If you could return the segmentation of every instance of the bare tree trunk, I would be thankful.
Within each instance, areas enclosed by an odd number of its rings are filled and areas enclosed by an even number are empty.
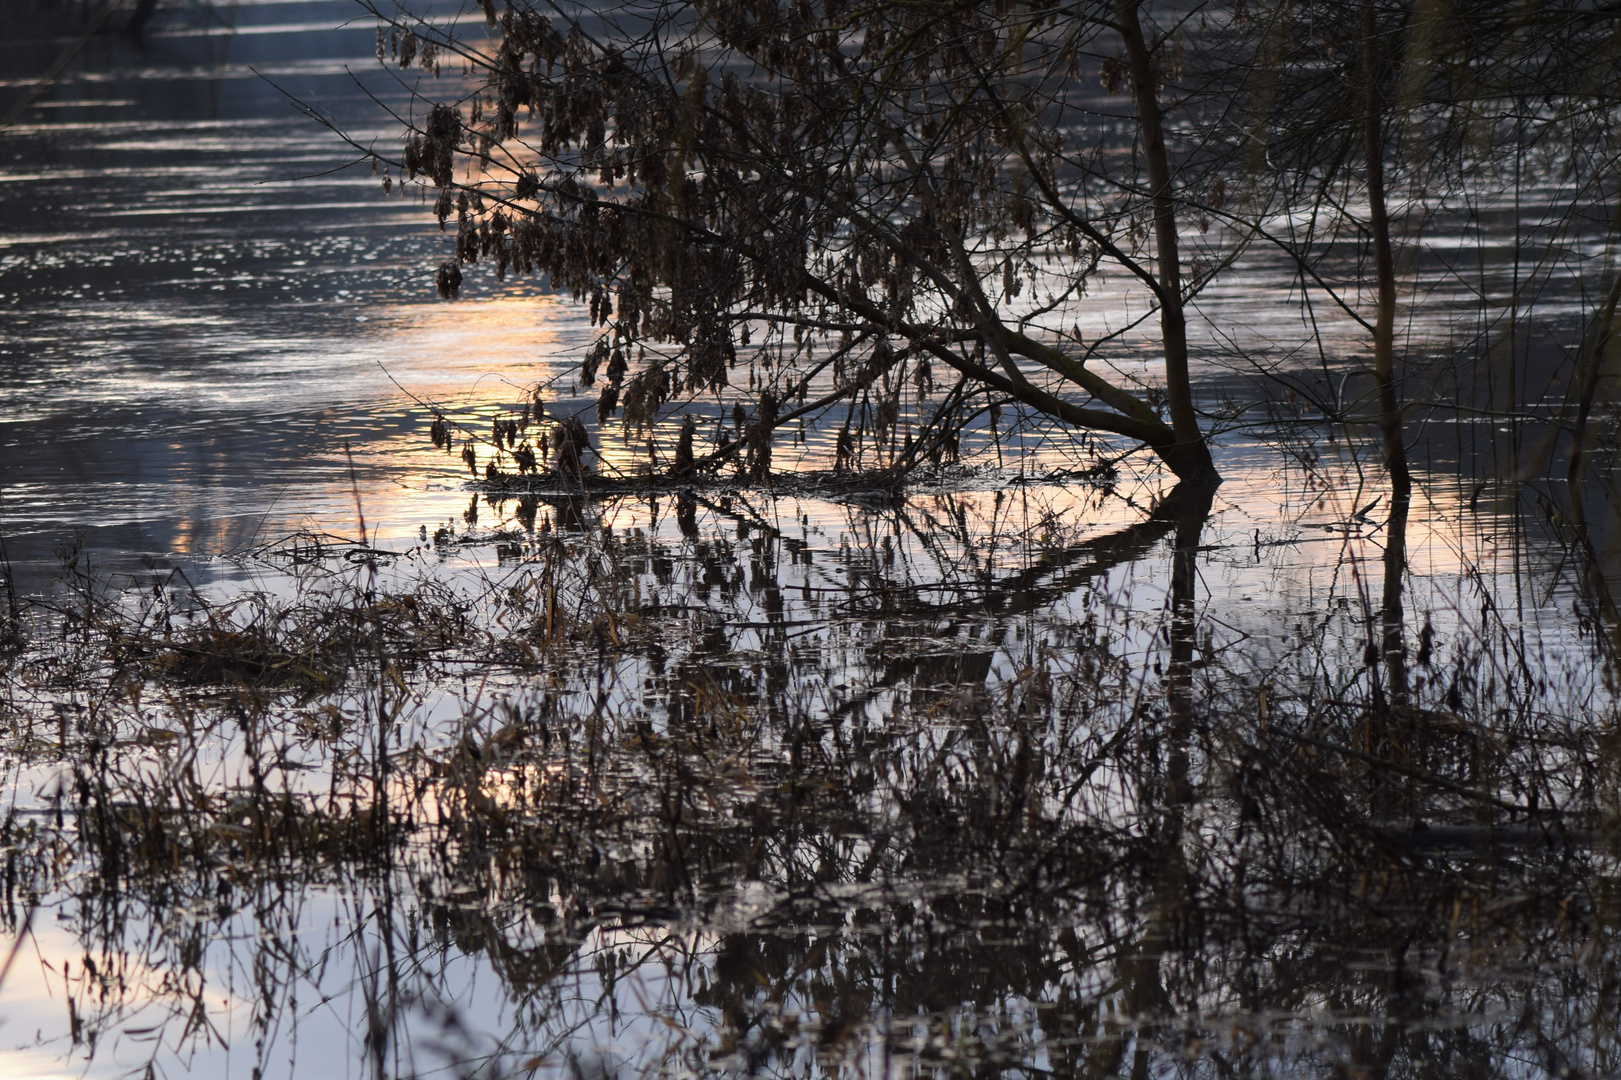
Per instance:
[[[1153,209],[1161,309],[1160,315],[1168,407],[1176,445],[1158,451],[1181,480],[1211,486],[1220,482],[1196,415],[1191,389],[1185,312],[1181,294],[1179,241],[1171,176],[1151,55],[1144,38],[1139,18],[1140,0],[1115,0],[1116,19],[1122,38],[1136,106]]]
[[[1375,14],[1372,0],[1363,0],[1359,32],[1365,99],[1364,145],[1366,181],[1377,290],[1377,311],[1374,331],[1373,356],[1383,454],[1391,484],[1391,506],[1387,525],[1381,614],[1381,654],[1386,670],[1390,697],[1395,704],[1405,703],[1408,694],[1403,635],[1403,578],[1405,571],[1406,535],[1412,488],[1394,376],[1394,333],[1396,297],[1394,262],[1383,175],[1384,142],[1383,107],[1375,40]]]
[[[1603,356],[1613,335],[1613,325],[1618,305],[1621,301],[1621,268],[1617,268],[1607,296],[1590,328],[1576,379],[1579,390],[1576,415],[1572,432],[1572,446],[1567,472],[1567,482],[1577,486],[1585,475],[1586,430],[1596,398],[1597,387],[1602,375]],[[1570,493],[1574,504],[1576,500],[1576,490],[1573,486]]]
[[[1578,390],[1577,410],[1571,434],[1572,443],[1566,478],[1566,484],[1574,535],[1571,540],[1578,548],[1582,561],[1583,579],[1600,621],[1607,623],[1604,636],[1610,647],[1612,658],[1621,657],[1621,614],[1591,536],[1585,510],[1587,427],[1596,398],[1597,388],[1602,376],[1605,353],[1614,334],[1614,322],[1621,299],[1621,267],[1617,267],[1605,300],[1596,314],[1586,337],[1575,380]]]

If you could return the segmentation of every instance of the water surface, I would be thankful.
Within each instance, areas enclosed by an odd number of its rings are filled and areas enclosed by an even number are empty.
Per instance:
[[[1397,774],[1367,766],[1390,751],[1363,708],[1376,676],[1364,659],[1381,580],[1383,482],[1366,432],[1329,432],[1270,385],[1276,424],[1245,421],[1221,436],[1222,485],[1207,521],[1180,537],[1195,588],[1176,591],[1176,527],[1145,518],[1167,485],[1147,461],[1088,478],[1093,453],[1013,418],[968,440],[969,468],[925,479],[898,503],[858,488],[634,493],[606,500],[480,495],[458,457],[428,445],[436,412],[479,434],[541,393],[554,415],[592,409],[574,374],[593,333],[582,309],[537,283],[471,273],[461,301],[438,300],[432,274],[452,245],[416,196],[392,189],[293,102],[318,108],[365,145],[399,137],[377,102],[408,107],[400,75],[377,70],[373,28],[348,3],[274,1],[166,8],[139,42],[103,35],[0,140],[0,525],[21,591],[66,596],[63,564],[107,584],[127,615],[183,641],[216,616],[246,626],[258,602],[286,617],[382,593],[425,640],[437,622],[464,630],[437,668],[401,645],[362,681],[311,693],[128,680],[81,625],[53,658],[8,672],[9,881],[50,881],[0,996],[7,1075],[468,1076],[778,1072],[1085,1074],[1556,1073],[1570,1063],[1607,1074],[1612,860],[1596,823],[1613,781],[1599,734],[1611,711],[1580,571],[1530,497],[1499,497],[1519,433],[1438,411],[1415,437],[1422,473],[1407,568],[1416,700],[1429,731]],[[1350,394],[1363,349],[1348,326],[1325,323],[1323,354],[1297,352],[1309,332],[1285,272],[1204,299],[1212,325]],[[1463,355],[1499,324],[1461,288],[1429,295],[1410,324],[1416,354]],[[1,54],[13,95],[76,34],[73,13],[39,6]],[[1544,357],[1509,331],[1508,365],[1435,380],[1457,403],[1527,379]],[[778,467],[825,466],[838,415],[778,449]],[[605,472],[632,476],[648,450],[612,423],[598,437]],[[1563,333],[1580,322],[1580,291],[1549,287],[1536,316]],[[1511,263],[1500,215],[1453,238],[1489,250],[1490,274]],[[1199,378],[1209,406],[1244,384],[1211,344]],[[1135,301],[1120,282],[1099,284],[1081,316],[1105,326]],[[19,934],[31,901],[7,883],[7,927]],[[552,635],[546,588],[576,605]],[[706,436],[730,404],[698,401]],[[1151,356],[1125,351],[1118,370],[1149,372]],[[1547,826],[1549,804],[1588,814]]]

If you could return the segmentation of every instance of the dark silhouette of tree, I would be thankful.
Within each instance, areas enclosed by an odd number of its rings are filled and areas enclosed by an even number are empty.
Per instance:
[[[1167,119],[1195,95],[1179,94],[1179,22],[1158,20],[1140,3],[887,4],[754,1],[614,5],[588,14],[526,3],[488,12],[490,47],[380,11],[379,53],[402,66],[460,65],[479,85],[461,100],[433,104],[392,165],[433,188],[438,219],[457,234],[455,261],[441,272],[441,291],[454,294],[463,265],[489,260],[498,273],[542,273],[588,306],[601,335],[579,372],[587,387],[604,378],[602,415],[621,409],[627,429],[643,428],[680,401],[732,385],[758,403],[726,454],[746,453],[755,476],[768,467],[771,431],[806,414],[858,399],[892,468],[906,469],[948,438],[967,412],[1011,403],[1072,428],[1111,433],[1150,447],[1180,480],[1218,482],[1190,383],[1186,303],[1220,269],[1221,260],[1190,259],[1182,219],[1185,193],[1221,205],[1224,188],[1191,138],[1197,127]],[[1117,312],[1108,332],[1083,337],[1073,307],[1102,274],[1127,278],[1141,300]],[[1163,379],[1134,385],[1100,363],[1124,354],[1127,333],[1156,323]],[[902,440],[894,428],[903,397],[920,419],[919,438]],[[942,405],[930,402],[937,380],[958,378]]]
[[[1507,5],[1446,0],[1359,0],[1354,4],[1320,2],[1232,5],[1193,61],[1231,104],[1225,123],[1236,146],[1243,131],[1253,146],[1247,174],[1256,188],[1270,188],[1265,204],[1286,227],[1270,229],[1256,199],[1223,219],[1235,228],[1282,247],[1298,264],[1302,289],[1326,296],[1360,325],[1370,353],[1364,374],[1372,390],[1362,402],[1319,398],[1321,412],[1344,420],[1373,419],[1389,484],[1382,588],[1368,653],[1381,659],[1391,700],[1404,704],[1408,692],[1403,620],[1406,530],[1415,487],[1408,449],[1415,411],[1464,409],[1519,418],[1548,398],[1561,376],[1549,366],[1545,387],[1523,386],[1508,363],[1505,395],[1480,403],[1468,400],[1463,385],[1493,361],[1492,352],[1513,351],[1520,330],[1511,323],[1490,348],[1447,355],[1428,369],[1408,352],[1400,321],[1439,280],[1461,277],[1459,268],[1426,251],[1423,234],[1436,218],[1483,212],[1525,196],[1545,205],[1539,232],[1560,239],[1615,230],[1614,103],[1621,99],[1614,9],[1596,5]],[[1528,463],[1512,452],[1506,473],[1518,483],[1546,463],[1564,425],[1573,431],[1570,474],[1578,473],[1592,390],[1618,293],[1601,287],[1594,323],[1565,392],[1567,403]],[[1503,297],[1482,268],[1471,286],[1484,299],[1515,311],[1519,296]],[[1528,280],[1546,281],[1563,268],[1549,263],[1528,272]],[[1518,234],[1515,245],[1537,240]]]

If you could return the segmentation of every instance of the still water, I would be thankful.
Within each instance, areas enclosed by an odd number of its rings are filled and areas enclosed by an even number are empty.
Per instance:
[[[414,200],[388,199],[366,168],[347,168],[342,145],[295,111],[290,94],[341,117],[361,140],[394,138],[367,91],[400,98],[395,82],[376,70],[371,25],[341,28],[357,14],[342,3],[279,3],[182,7],[165,13],[138,44],[112,34],[100,36],[46,99],[5,135],[0,275],[5,282],[3,483],[5,532],[20,579],[31,587],[54,574],[53,547],[80,538],[98,560],[123,568],[224,551],[295,525],[354,526],[343,443],[350,441],[372,518],[390,539],[449,516],[454,493],[435,499],[429,485],[449,479],[400,451],[422,445],[422,413],[391,379],[425,400],[496,402],[506,384],[532,381],[542,365],[577,350],[586,328],[573,312],[519,287],[460,306],[437,302],[431,275],[446,243]],[[70,37],[64,21],[61,35],[8,44],[5,92],[14,96]],[[49,25],[58,9],[42,6],[31,17]]]
[[[975,467],[890,501],[805,490],[572,501],[479,498],[458,458],[428,445],[436,411],[478,432],[542,392],[555,415],[591,407],[572,375],[593,334],[582,309],[536,283],[471,274],[459,302],[438,300],[432,272],[453,244],[414,195],[392,191],[295,103],[318,109],[363,144],[391,145],[407,76],[377,69],[373,26],[346,2],[264,1],[166,7],[138,41],[103,33],[0,141],[0,531],[22,593],[60,596],[65,563],[131,595],[205,604],[434,586],[480,650],[391,700],[393,763],[367,782],[406,824],[385,865],[341,854],[311,870],[297,847],[326,851],[314,824],[257,879],[229,859],[159,887],[151,869],[104,888],[94,866],[56,876],[20,935],[19,902],[5,886],[17,958],[0,989],[0,1071],[14,1076],[492,1076],[772,1072],[1261,1075],[1610,1072],[1607,884],[1614,873],[1591,814],[1546,844],[1470,803],[1479,772],[1435,763],[1461,745],[1495,747],[1499,802],[1604,806],[1612,778],[1593,742],[1610,708],[1575,563],[1519,498],[1496,498],[1520,433],[1436,415],[1409,540],[1410,638],[1426,651],[1415,697],[1447,719],[1437,757],[1402,766],[1443,781],[1432,803],[1391,809],[1382,788],[1358,788],[1360,831],[1336,832],[1332,785],[1361,766],[1300,736],[1280,750],[1268,723],[1347,707],[1338,741],[1367,757],[1384,753],[1345,699],[1367,691],[1363,646],[1378,593],[1382,482],[1371,448],[1306,428],[1238,423],[1221,440],[1222,489],[1190,543],[1196,599],[1173,597],[1173,530],[1143,521],[1162,483],[1131,461],[1105,484],[1060,471],[1082,463],[1016,423],[975,437]],[[193,784],[211,843],[235,843],[268,783],[301,806],[359,776],[375,702],[351,689],[246,705],[200,737],[189,724],[218,703],[79,688],[18,667],[6,715],[12,819],[44,823],[73,776],[117,776],[117,808]],[[1284,273],[1204,302],[1226,336],[1289,351],[1305,326]],[[18,4],[0,89],[17,96],[77,34],[78,9]],[[1409,336],[1429,348],[1460,347],[1491,321],[1461,296],[1430,295]],[[561,645],[537,631],[539,581],[605,613]],[[361,517],[386,566],[303,557],[289,536],[355,541]],[[1345,387],[1359,350],[1351,330],[1324,322],[1329,384]],[[1165,670],[1197,671],[1198,710],[1155,713]],[[832,425],[779,452],[778,467],[826,464]],[[605,471],[632,472],[643,449],[611,431],[600,440]],[[47,842],[7,826],[14,862],[46,864]],[[1581,307],[1552,289],[1538,317],[1568,329]],[[1200,375],[1212,409],[1240,382],[1210,363]],[[585,757],[507,741],[536,725]],[[1426,817],[1458,850],[1408,835]],[[1519,849],[1468,839],[1499,824]],[[1095,291],[1098,320],[1129,296]],[[1283,706],[1296,683],[1333,692]],[[1453,399],[1492,397],[1477,375]],[[558,580],[551,559],[589,570]]]
[[[415,195],[384,195],[380,182],[332,134],[299,114],[297,101],[324,112],[361,144],[390,147],[399,136],[383,105],[408,108],[401,84],[427,77],[378,70],[373,25],[347,4],[276,1],[168,8],[139,42],[104,33],[4,137],[0,197],[0,357],[1,521],[19,579],[30,592],[55,574],[58,546],[81,542],[100,564],[121,569],[229,551],[297,527],[348,530],[355,520],[348,441],[369,522],[392,542],[456,517],[464,507],[459,462],[429,454],[424,429],[436,406],[480,432],[495,411],[517,408],[539,382],[560,414],[585,410],[595,399],[574,395],[573,370],[592,336],[582,309],[528,281],[495,282],[485,266],[470,271],[466,302],[439,302],[432,270],[453,247]],[[1286,355],[1306,332],[1286,272],[1204,296],[1205,314],[1227,340],[1274,345]],[[42,32],[9,41],[2,90],[17,96],[72,38],[78,24],[54,7],[20,5],[19,22]],[[1481,315],[1430,291],[1409,337],[1452,343],[1478,331]],[[1248,455],[1246,438],[1227,437],[1225,474],[1272,491],[1277,455]],[[1342,377],[1363,350],[1353,330],[1322,313],[1313,331]],[[1078,316],[1103,321],[1132,310],[1118,282]],[[615,432],[604,450],[617,465],[628,453]],[[1114,361],[1128,379],[1143,371],[1128,352]],[[1254,506],[1249,489],[1222,497],[1224,506]],[[811,430],[806,451],[824,450],[827,432]],[[1539,316],[1571,318],[1552,297]],[[1442,486],[1427,504],[1447,508],[1453,496]],[[1268,510],[1253,524],[1270,531],[1277,517]],[[793,465],[796,448],[779,451],[779,465]]]

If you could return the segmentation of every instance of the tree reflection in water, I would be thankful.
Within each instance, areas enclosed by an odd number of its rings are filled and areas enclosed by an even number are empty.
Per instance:
[[[6,819],[6,925],[61,919],[81,953],[51,976],[70,991],[67,1055],[171,1070],[230,1043],[267,1077],[337,1053],[375,1077],[680,1073],[1058,1075],[1567,1075],[1615,1068],[1610,819],[1615,779],[1609,722],[1542,695],[1535,681],[1482,677],[1515,664],[1485,632],[1459,646],[1457,666],[1403,692],[1355,640],[1390,642],[1382,601],[1337,644],[1311,632],[1275,655],[1218,646],[1198,592],[1209,493],[1174,492],[1140,523],[1091,537],[1049,518],[992,557],[954,495],[861,512],[870,533],[834,565],[735,496],[691,490],[664,498],[674,533],[606,528],[603,505],[580,497],[525,496],[497,570],[478,588],[381,566],[381,554],[307,537],[259,553],[291,565],[288,588],[189,616],[177,593],[80,595],[11,667],[16,790],[45,792]],[[340,1049],[299,1050],[299,1032],[340,1017]],[[1153,620],[1126,588],[1161,591],[1164,613]]]

